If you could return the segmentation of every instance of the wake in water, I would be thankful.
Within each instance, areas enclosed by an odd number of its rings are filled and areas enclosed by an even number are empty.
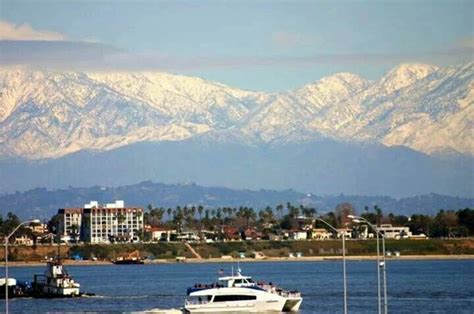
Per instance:
[[[163,314],[180,314],[185,313],[185,311],[181,309],[151,309],[141,312],[137,312],[140,313],[146,313]]]

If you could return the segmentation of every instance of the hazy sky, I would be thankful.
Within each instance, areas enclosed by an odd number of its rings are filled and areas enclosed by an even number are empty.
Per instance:
[[[377,78],[393,66],[403,62],[422,62],[443,65],[455,64],[472,60],[474,44],[474,1],[231,1],[15,1],[0,0],[0,39],[5,40],[0,47],[0,64],[30,63],[45,66],[55,66],[92,69],[121,69],[158,70],[189,75],[195,75],[243,88],[257,90],[285,90],[294,88],[336,72],[354,72],[371,79]],[[39,49],[34,47],[40,43],[31,41],[44,40]]]

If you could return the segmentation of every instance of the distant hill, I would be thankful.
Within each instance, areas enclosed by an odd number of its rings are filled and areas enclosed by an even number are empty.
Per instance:
[[[228,206],[233,207],[248,206],[258,209],[288,203],[315,206],[320,214],[334,209],[337,204],[344,202],[351,202],[360,214],[365,205],[371,208],[376,204],[383,209],[383,213],[409,214],[418,213],[433,214],[440,209],[457,209],[469,207],[474,207],[474,199],[454,197],[435,194],[430,194],[413,197],[397,199],[386,196],[354,196],[348,195],[318,196],[290,190],[277,191],[271,190],[236,190],[219,187],[205,187],[194,184],[164,184],[148,181],[137,184],[110,188],[97,186],[85,188],[70,188],[58,190],[48,190],[44,188],[38,188],[20,193],[6,194],[0,197],[0,214],[5,215],[9,210],[24,218],[39,218],[47,219],[56,213],[58,208],[69,207],[77,207],[94,200],[104,203],[119,199],[125,200],[125,204],[145,207],[150,203],[157,207],[170,207],[190,205],[200,205],[213,208],[221,206]]]
[[[388,147],[378,144],[367,144],[361,145],[330,140],[322,140],[297,144],[255,146],[233,143],[217,142],[212,144],[196,139],[180,141],[157,142],[142,142],[103,152],[83,151],[55,159],[37,161],[14,159],[0,161],[0,192],[9,193],[43,187],[50,189],[62,189],[71,186],[90,186],[97,185],[113,187],[128,185],[148,180],[165,183],[186,182],[195,182],[201,185],[257,190],[262,187],[275,190],[292,189],[317,195],[337,195],[342,193],[353,195],[387,195],[398,198],[432,193],[473,198],[473,157],[439,157],[427,155],[404,147]]]

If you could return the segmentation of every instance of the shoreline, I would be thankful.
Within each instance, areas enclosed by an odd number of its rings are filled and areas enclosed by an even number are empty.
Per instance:
[[[145,265],[170,264],[178,263],[182,264],[207,263],[223,263],[244,262],[313,262],[336,261],[341,261],[343,256],[308,256],[306,257],[293,258],[285,257],[269,257],[257,259],[253,258],[237,258],[233,259],[211,258],[204,259],[188,258],[183,261],[178,261],[175,259],[167,259],[145,260]],[[435,260],[474,260],[474,254],[468,254],[464,255],[408,255],[395,257],[395,256],[386,257],[386,261],[412,261]],[[109,261],[97,261],[85,260],[81,261],[69,260],[63,260],[64,265],[73,266],[99,266],[116,265]],[[44,266],[47,261],[30,261],[32,262],[20,261],[17,262],[13,261],[8,263],[10,267],[27,267]],[[346,256],[346,260],[351,261],[374,261],[378,258],[375,256]]]

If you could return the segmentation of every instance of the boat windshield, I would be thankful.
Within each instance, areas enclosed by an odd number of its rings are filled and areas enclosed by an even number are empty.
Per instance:
[[[250,286],[255,284],[253,280],[250,278],[243,278],[239,279],[235,279],[234,284],[236,286]]]

